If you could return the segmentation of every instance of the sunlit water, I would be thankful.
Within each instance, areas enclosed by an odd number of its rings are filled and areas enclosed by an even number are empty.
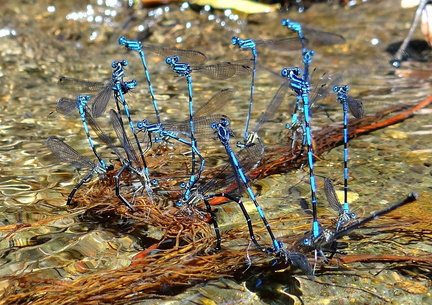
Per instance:
[[[318,4],[299,16],[296,12],[249,16],[248,21],[223,12],[194,12],[185,6],[181,9],[176,5],[147,10],[128,10],[124,2],[90,1],[87,5],[44,1],[36,3],[10,1],[2,9],[0,24],[1,81],[0,86],[1,109],[0,114],[1,151],[0,186],[0,226],[31,223],[69,212],[58,189],[71,189],[75,182],[73,169],[57,163],[44,144],[46,138],[53,135],[64,138],[67,143],[90,157],[79,117],[66,118],[55,112],[58,97],[70,94],[57,88],[56,81],[60,75],[99,81],[109,80],[111,72],[110,64],[114,60],[128,59],[127,79],[137,78],[139,86],[128,98],[134,119],[154,118],[153,108],[146,96],[147,90],[138,54],[125,51],[116,42],[120,35],[134,37],[141,31],[141,35],[151,30],[148,42],[177,47],[197,49],[207,54],[210,62],[243,58],[250,55],[230,46],[231,36],[270,38],[287,36],[288,31],[279,25],[282,18],[290,18],[310,27],[342,34],[347,40],[347,45],[317,48],[312,64],[319,69],[315,73],[341,73],[352,88],[352,94],[363,101],[366,113],[373,113],[393,105],[415,103],[430,94],[430,63],[404,64],[404,69],[395,71],[388,65],[389,55],[384,51],[389,44],[403,39],[414,11],[402,11],[396,1],[368,3],[352,8],[342,8],[336,5]],[[429,106],[404,122],[360,137],[350,142],[350,189],[355,199],[352,206],[360,216],[400,200],[409,192],[430,193],[432,184],[431,157],[431,111]],[[70,216],[48,226],[23,229],[17,240],[0,240],[1,277],[28,269],[45,270],[47,278],[72,278],[79,273],[69,262],[75,253],[87,257],[89,268],[113,268],[127,265],[137,243],[131,236],[118,237],[100,227],[90,228]],[[269,177],[255,183],[269,220],[278,217],[283,210],[297,216],[308,217],[298,203],[300,197],[308,198],[307,171],[299,170],[293,173]],[[187,93],[184,78],[175,78],[162,58],[149,55],[148,63],[163,120],[182,120],[187,118]],[[283,80],[266,70],[278,72],[284,67],[301,66],[299,53],[283,54],[263,49],[259,52],[260,68],[257,75],[252,126]],[[220,82],[194,76],[194,99],[198,103],[205,101],[221,88],[234,87],[239,91],[234,102],[224,110],[232,119],[232,126],[237,136],[241,135],[249,92],[249,79]],[[316,176],[331,177],[342,190],[342,146],[322,155],[316,165]],[[216,296],[230,291],[228,299],[244,299],[246,303],[258,304],[258,298],[234,282],[219,282],[207,286],[209,299],[220,300]],[[289,106],[285,105],[270,124],[265,125],[263,140],[270,145],[279,142],[284,124],[289,120]],[[244,221],[240,210],[232,205],[219,209],[222,231]],[[302,280],[304,298],[331,299],[332,290],[317,294],[324,286]],[[427,298],[427,294],[410,294],[400,289],[400,304],[416,304]],[[411,247],[418,255],[432,252],[430,242],[411,245],[394,254],[402,255]],[[324,105],[335,122],[342,119],[340,107],[333,99]],[[317,112],[312,128],[318,128],[331,123],[323,113]],[[401,77],[411,70],[426,71],[426,77]],[[397,275],[389,272],[382,275],[390,283],[395,283]],[[353,242],[349,251],[361,254],[362,248]],[[332,279],[327,276],[317,280],[345,283],[340,279]],[[375,292],[385,298],[395,298],[394,293],[381,294],[381,290]],[[372,299],[377,296],[357,292],[361,298]],[[375,244],[376,253],[386,252],[386,248]],[[430,196],[429,202],[421,201],[430,215]],[[321,207],[319,212],[331,217],[332,213]],[[340,304],[346,304],[350,298],[339,297]],[[22,248],[8,254],[9,246]],[[371,277],[364,282],[367,288],[371,287]],[[283,235],[283,228],[279,226],[276,234]],[[107,262],[99,257],[115,258]],[[348,293],[334,288],[335,293]],[[101,120],[107,127],[107,117]],[[325,197],[319,192],[319,202]],[[191,289],[189,295],[199,293]],[[118,255],[121,248],[125,256]],[[135,18],[129,19],[133,11]],[[44,237],[52,239],[46,243]]]

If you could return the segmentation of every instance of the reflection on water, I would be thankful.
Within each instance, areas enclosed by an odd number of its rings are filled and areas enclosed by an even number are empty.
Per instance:
[[[210,56],[210,62],[243,58],[249,54],[231,46],[231,36],[270,38],[286,37],[288,31],[279,25],[281,18],[290,18],[314,28],[343,34],[347,41],[346,45],[318,48],[312,65],[318,69],[315,73],[341,73],[352,89],[351,95],[361,98],[367,113],[371,114],[393,105],[414,103],[430,94],[430,63],[407,63],[397,72],[388,65],[389,56],[384,52],[389,44],[403,39],[414,10],[402,11],[392,0],[366,4],[352,8],[342,8],[334,5],[316,4],[301,16],[294,12],[249,16],[249,22],[222,12],[196,12],[185,6],[175,5],[146,10],[129,7],[125,1],[90,1],[86,3],[40,1],[36,3],[10,1],[4,5],[0,27],[0,110],[0,200],[0,254],[1,276],[27,274],[40,279],[76,279],[84,274],[128,266],[136,252],[143,249],[142,232],[129,234],[127,228],[117,230],[80,219],[82,212],[70,211],[65,205],[65,195],[77,181],[75,172],[67,166],[57,164],[44,145],[45,138],[54,135],[64,138],[67,143],[84,154],[90,155],[78,117],[66,118],[55,112],[57,99],[69,93],[57,88],[56,81],[60,75],[104,82],[110,78],[112,60],[128,59],[127,78],[136,78],[140,85],[128,98],[136,120],[154,116],[152,104],[140,102],[147,99],[146,83],[138,57],[117,45],[119,35],[145,37],[149,43],[197,49]],[[430,193],[432,184],[431,163],[430,106],[402,123],[363,136],[350,142],[350,191],[359,197],[352,205],[359,216],[397,201],[409,192]],[[307,171],[299,170],[294,173],[272,176],[259,181],[254,186],[270,220],[289,214],[292,220],[289,228],[273,220],[279,236],[305,231],[308,214],[300,208],[299,199],[308,198]],[[148,61],[156,97],[159,103],[163,120],[187,120],[187,93],[184,80],[173,77],[162,58],[149,56]],[[256,80],[253,121],[257,119],[283,80],[277,75],[281,68],[301,64],[298,53],[280,53],[262,48],[258,50],[260,63]],[[249,78],[229,83],[194,77],[194,97],[198,103],[205,101],[222,88],[235,87],[239,92],[232,104],[225,109],[233,121],[232,125],[237,134],[241,132],[247,107]],[[342,146],[322,155],[316,166],[316,175],[335,179],[337,187],[342,185]],[[394,246],[373,241],[373,233],[366,232],[377,253],[385,253],[390,246],[395,255],[404,255],[407,250],[422,255],[432,252],[430,242],[419,243],[415,238]],[[241,287],[224,279],[200,290],[200,296],[215,300],[219,291],[234,291],[231,300],[240,296],[246,303],[258,302],[255,295],[243,295]],[[262,138],[269,143],[280,142],[291,105],[284,105],[273,121],[265,125]],[[218,208],[218,217],[223,232],[245,225],[240,210],[231,203]],[[313,127],[317,130],[328,124],[337,124],[341,119],[340,106],[332,99],[324,101],[324,106],[335,123],[330,122],[323,112],[316,111]],[[317,289],[324,287],[300,278],[304,296],[312,297]],[[363,234],[355,241],[349,241],[349,253],[360,253],[370,244],[362,243]],[[385,271],[379,282],[391,285],[405,272]],[[412,210],[423,209],[424,217],[430,220],[430,197]],[[317,281],[343,283],[343,274],[339,278],[324,275]],[[368,288],[373,287],[367,268],[362,275]],[[327,220],[335,216],[321,206],[319,211]],[[400,303],[411,304],[405,297],[417,295],[401,292]],[[370,300],[377,296],[357,292],[361,299]],[[160,232],[150,232],[148,238],[158,240]],[[294,186],[297,191],[295,196],[289,196],[288,189]],[[390,294],[380,297],[391,299],[396,296]],[[197,291],[191,290],[185,294],[195,295]],[[431,232],[425,227],[425,236]],[[319,201],[325,198],[319,193]],[[401,291],[410,292],[402,286]],[[331,297],[322,295],[323,300]]]

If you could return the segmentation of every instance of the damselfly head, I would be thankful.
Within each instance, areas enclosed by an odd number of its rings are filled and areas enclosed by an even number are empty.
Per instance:
[[[232,36],[231,42],[234,46],[235,45],[239,43],[240,38],[235,36],[233,38]]]
[[[122,45],[125,45],[127,42],[127,40],[125,36],[120,36],[118,40],[118,43]]]

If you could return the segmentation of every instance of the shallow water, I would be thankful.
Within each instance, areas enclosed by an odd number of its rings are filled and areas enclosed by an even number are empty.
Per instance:
[[[393,105],[412,104],[431,94],[430,80],[431,66],[428,62],[404,63],[402,69],[395,70],[388,65],[389,56],[385,51],[389,44],[403,40],[414,10],[402,11],[395,1],[368,3],[349,8],[317,3],[305,13],[289,12],[247,17],[248,21],[220,11],[200,13],[174,5],[151,9],[128,9],[124,2],[93,1],[78,5],[68,2],[32,1],[9,1],[3,7],[0,22],[1,81],[0,86],[1,113],[0,225],[4,226],[1,232],[0,253],[1,275],[37,273],[48,279],[76,279],[83,271],[73,262],[77,257],[87,264],[82,270],[113,269],[128,265],[133,254],[140,249],[140,243],[132,234],[117,235],[114,229],[79,220],[72,214],[46,226],[19,228],[19,233],[9,237],[16,224],[30,224],[70,213],[59,190],[70,190],[76,182],[74,170],[64,164],[59,166],[44,144],[46,137],[54,135],[61,137],[70,145],[89,156],[88,146],[78,117],[66,118],[55,112],[57,99],[69,93],[57,88],[56,81],[60,75],[100,81],[110,79],[112,61],[126,58],[129,62],[127,76],[138,80],[140,86],[128,96],[135,120],[154,116],[151,103],[143,103],[147,90],[139,59],[136,55],[123,50],[117,43],[118,37],[123,34],[133,38],[140,30],[152,29],[148,42],[177,47],[197,49],[207,54],[212,62],[244,58],[247,54],[229,45],[231,36],[270,38],[286,36],[288,31],[279,25],[282,18],[293,19],[312,28],[343,34],[348,43],[341,46],[316,48],[313,65],[321,71],[343,74],[353,96],[361,98],[367,113],[372,114]],[[403,199],[408,192],[417,191],[421,200],[393,213],[423,215],[425,222],[417,231],[410,227],[415,238],[408,241],[397,239],[394,232],[374,235],[373,230],[361,230],[357,240],[349,242],[348,254],[366,253],[423,256],[431,253],[430,233],[432,170],[431,110],[429,106],[401,123],[358,137],[350,142],[350,189],[354,197],[353,207],[358,215],[363,216]],[[389,299],[393,304],[418,304],[430,301],[430,266],[403,266],[379,264],[375,265],[357,263],[339,271],[323,266],[314,283],[299,275],[302,298],[306,304],[386,303]],[[279,237],[294,232],[275,220],[283,213],[299,217],[298,226],[305,225],[307,214],[298,205],[299,197],[308,198],[307,171],[300,170],[286,174],[276,175],[257,181],[254,187],[260,194],[259,198]],[[175,78],[161,58],[149,55],[148,62],[156,95],[160,104],[163,120],[187,118],[187,92],[184,80]],[[244,287],[262,293],[262,287],[249,287],[252,280],[244,285],[227,279],[192,288],[183,295],[172,297],[172,304],[193,299],[200,304],[212,301],[218,305],[239,298],[246,304],[258,304],[259,297]],[[265,67],[258,70],[253,120],[257,119],[281,82],[279,78],[265,71],[300,65],[301,58],[297,53],[283,54],[263,49],[259,54],[260,64]],[[237,79],[231,82],[210,81],[204,78],[194,77],[194,97],[198,102],[206,100],[223,87],[234,87],[239,91],[233,103],[225,111],[230,115],[234,131],[240,136],[247,105],[249,79]],[[322,155],[316,165],[316,176],[331,177],[342,190],[342,146]],[[223,233],[236,226],[244,226],[243,216],[236,206],[229,204],[219,208],[218,217]],[[262,138],[269,145],[279,142],[284,122],[289,120],[286,105],[273,121],[265,126]],[[291,297],[279,283],[284,279],[276,279],[267,285],[274,295],[273,302],[282,304],[299,297]],[[339,105],[333,101],[326,101],[325,107],[336,122],[342,120]],[[331,123],[322,112],[318,111],[312,124],[317,129]],[[331,211],[320,207],[319,212],[326,220],[334,216]],[[101,120],[107,127],[108,117]],[[417,290],[407,288],[408,284],[415,286]],[[325,197],[319,192],[319,201]]]

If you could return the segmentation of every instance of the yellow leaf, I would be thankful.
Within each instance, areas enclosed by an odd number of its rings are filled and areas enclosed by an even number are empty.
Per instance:
[[[247,14],[266,13],[278,10],[280,8],[280,4],[269,5],[247,0],[194,0],[193,3],[203,6],[205,5],[209,5],[217,9],[230,9],[241,12]]]

